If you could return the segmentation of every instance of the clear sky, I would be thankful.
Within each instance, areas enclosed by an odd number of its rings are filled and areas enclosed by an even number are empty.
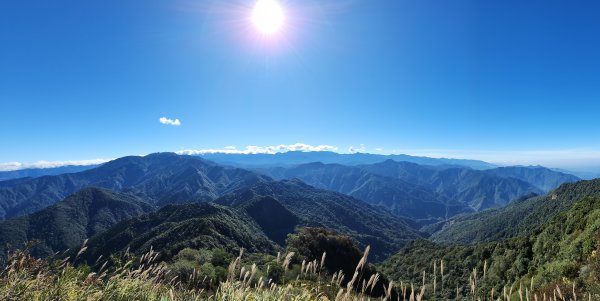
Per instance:
[[[281,30],[272,36],[260,33],[249,20],[255,1],[166,0],[38,1],[0,1],[0,162],[113,158],[125,155],[188,149],[217,149],[301,143],[333,146],[346,153],[350,146],[368,152],[423,154],[483,159],[490,161],[586,167],[600,164],[600,1],[535,1],[331,0],[280,0],[285,16]]]

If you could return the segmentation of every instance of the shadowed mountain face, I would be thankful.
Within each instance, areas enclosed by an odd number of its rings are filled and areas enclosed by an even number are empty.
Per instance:
[[[94,261],[101,255],[105,256],[128,250],[136,255],[148,252],[151,248],[160,252],[163,259],[171,258],[184,248],[205,248],[209,249],[222,248],[232,253],[239,252],[240,247],[250,252],[262,252],[273,254],[279,248],[264,235],[260,228],[250,218],[234,209],[210,203],[194,204],[168,205],[156,212],[137,217],[120,223],[105,232],[90,239],[85,257],[89,261]]]
[[[337,164],[311,163],[288,168],[283,167],[257,170],[276,179],[290,179],[297,178],[315,187],[335,191],[349,195],[374,205],[382,206],[388,209],[396,215],[407,217],[418,220],[425,219],[442,220],[460,213],[473,212],[471,208],[462,204],[449,201],[446,197],[438,194],[430,188],[415,184],[409,183],[401,179],[374,174],[358,167],[345,166]]]
[[[543,196],[534,197],[517,201],[505,207],[486,211],[470,215],[458,217],[440,226],[441,230],[433,234],[431,240],[442,243],[473,243],[500,240],[533,233],[539,226],[547,222],[560,213],[567,210],[577,201],[586,197],[600,197],[600,179],[563,184],[558,188]]]
[[[35,213],[10,220],[0,222],[0,256],[4,257],[6,253],[5,247],[9,245],[15,248],[21,248],[28,241],[36,240],[40,243],[35,245],[31,251],[33,255],[42,257],[80,245],[84,239],[105,231],[112,226],[121,221],[153,211],[155,208],[134,196],[122,193],[116,193],[108,190],[96,188],[86,188],[51,206]]]
[[[237,208],[244,212],[258,224],[267,236],[269,238],[281,246],[284,246],[288,234],[294,232],[296,227],[300,224],[300,218],[291,212],[275,199],[269,196],[264,197],[259,197],[251,199],[238,205]]]
[[[271,206],[288,216],[292,214],[298,218],[297,225],[302,226],[328,228],[349,236],[359,242],[361,246],[372,245],[375,260],[382,260],[385,256],[394,252],[408,240],[421,237],[410,228],[404,220],[390,213],[382,208],[375,207],[364,202],[343,194],[315,188],[297,180],[290,181],[270,182],[259,183],[250,188],[242,189],[219,198],[215,202],[237,208],[248,208],[259,202],[261,206]],[[262,226],[271,222],[261,219],[273,217],[263,214],[257,218],[256,223]],[[293,223],[285,223],[278,221],[284,223],[283,227],[274,229],[278,231],[289,228]],[[269,232],[270,228],[263,228],[264,232]],[[282,205],[282,209],[275,201]],[[250,211],[244,209],[251,215]]]
[[[144,157],[125,157],[107,163],[97,168],[77,173],[49,176],[32,179],[20,179],[3,182],[0,186],[0,218],[4,219],[23,215],[39,210],[55,203],[70,194],[82,188],[89,186],[95,186],[129,193],[142,197],[149,203],[161,206],[167,204],[201,201],[211,201],[225,193],[269,179],[246,170],[234,168],[228,168],[191,156],[182,156],[169,153],[162,153],[149,155]]]

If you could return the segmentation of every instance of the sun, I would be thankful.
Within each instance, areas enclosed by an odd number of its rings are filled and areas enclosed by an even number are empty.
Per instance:
[[[251,20],[257,30],[266,35],[271,35],[276,33],[280,31],[283,25],[285,17],[284,12],[282,7],[277,0],[258,0],[255,5],[252,11]]]

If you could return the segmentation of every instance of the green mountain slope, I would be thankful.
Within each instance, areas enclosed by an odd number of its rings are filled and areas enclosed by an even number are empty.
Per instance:
[[[0,222],[0,256],[4,257],[6,253],[6,246],[8,245],[14,248],[21,248],[26,242],[34,240],[40,241],[31,251],[33,255],[42,257],[50,255],[56,252],[79,246],[83,240],[104,231],[119,222],[154,210],[154,207],[144,202],[137,197],[122,193],[116,193],[108,190],[96,188],[86,188],[47,208],[35,213],[14,219]]]
[[[297,226],[317,227],[331,229],[351,237],[360,243],[361,247],[372,245],[374,261],[381,261],[388,255],[392,254],[396,251],[408,240],[417,238],[421,236],[410,228],[404,220],[381,208],[373,206],[361,201],[343,194],[315,188],[304,183],[299,180],[285,180],[277,182],[261,182],[250,188],[242,189],[217,199],[217,203],[235,207],[244,207],[248,203],[266,197],[273,198],[292,214],[298,217]],[[269,233],[269,228],[263,230]],[[263,223],[257,219],[258,224]],[[272,218],[267,215],[265,218]]]
[[[430,239],[440,243],[470,243],[499,240],[517,236],[530,234],[541,225],[549,221],[556,215],[568,209],[578,200],[587,196],[600,196],[600,179],[564,184],[553,191],[543,196],[535,197],[515,202],[503,208],[493,209],[478,213],[455,218],[450,221],[437,232],[432,235]]]
[[[85,257],[89,260],[94,260],[101,255],[105,256],[127,250],[135,254],[141,254],[149,251],[151,247],[160,253],[163,259],[171,258],[184,248],[207,249],[222,248],[233,253],[243,248],[251,252],[275,253],[277,246],[265,236],[259,227],[248,217],[230,208],[210,203],[196,204],[168,205],[156,212],[144,215],[119,223],[107,231],[90,239]]]
[[[532,234],[498,242],[481,243],[473,245],[441,245],[425,241],[416,241],[408,245],[383,264],[384,269],[394,280],[419,281],[423,270],[430,274],[434,260],[444,260],[447,270],[445,296],[450,296],[456,287],[467,289],[469,276],[473,269],[478,269],[480,292],[487,292],[494,288],[497,297],[504,285],[518,289],[520,281],[526,287],[530,286],[533,277],[534,292],[551,292],[557,285],[569,287],[575,282],[576,291],[584,291],[600,296],[600,214],[600,197],[585,197],[573,203],[569,209],[546,220],[546,223]],[[486,266],[485,276],[482,275]]]

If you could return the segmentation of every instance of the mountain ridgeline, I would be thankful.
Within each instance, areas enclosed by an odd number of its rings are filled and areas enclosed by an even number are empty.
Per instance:
[[[0,218],[5,219],[20,216],[40,210],[57,202],[80,189],[91,186],[99,187],[132,194],[144,199],[148,203],[159,206],[171,204],[190,202],[205,202],[213,200],[225,193],[263,181],[268,181],[268,178],[243,169],[225,167],[193,156],[181,156],[169,153],[161,153],[140,157],[125,157],[104,164],[99,167],[81,172],[51,176],[47,176],[31,179],[18,179],[6,181],[0,186]]]
[[[406,154],[391,155],[387,155],[363,153],[342,154],[328,151],[316,151],[312,152],[298,151],[288,151],[288,152],[269,154],[239,154],[209,153],[196,155],[208,160],[223,164],[236,166],[244,168],[256,168],[287,167],[315,162],[321,162],[327,164],[341,164],[349,166],[372,164],[388,160],[408,162],[424,165],[439,166],[458,166],[482,170],[497,167],[494,165],[483,161],[462,159],[435,158],[405,155]]]

